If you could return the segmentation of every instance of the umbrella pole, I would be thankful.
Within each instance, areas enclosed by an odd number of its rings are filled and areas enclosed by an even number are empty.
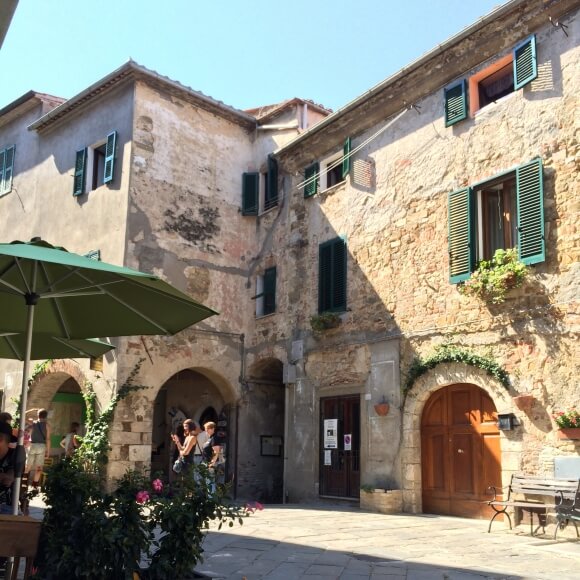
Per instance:
[[[18,434],[18,442],[16,452],[15,480],[13,489],[12,506],[14,515],[18,515],[18,511],[22,478],[25,465],[24,432],[26,427],[26,416],[28,389],[28,380],[31,352],[32,336],[35,304],[38,298],[35,294],[25,296],[28,305],[27,319],[26,338],[25,355],[23,369],[20,408],[20,426]]]

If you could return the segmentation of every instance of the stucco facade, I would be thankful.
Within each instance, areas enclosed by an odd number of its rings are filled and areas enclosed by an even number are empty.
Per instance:
[[[131,466],[168,468],[170,412],[178,410],[198,421],[216,414],[227,442],[228,467],[238,495],[255,499],[300,501],[329,496],[357,500],[360,485],[401,491],[405,511],[423,511],[424,413],[433,395],[456,385],[469,385],[491,400],[497,414],[514,413],[518,424],[512,431],[498,430],[499,470],[504,483],[514,471],[553,474],[557,457],[578,457],[578,444],[558,439],[551,413],[580,404],[578,377],[578,293],[579,131],[580,1],[564,0],[548,3],[512,0],[332,115],[317,105],[299,99],[242,113],[131,62],[67,102],[37,93],[0,111],[0,148],[16,144],[13,188],[0,198],[2,239],[27,239],[38,235],[81,254],[99,248],[103,260],[153,272],[221,314],[173,337],[131,337],[115,339],[116,351],[106,357],[102,373],[91,372],[87,362],[53,362],[33,383],[29,400],[46,407],[61,385],[72,376],[82,391],[91,380],[102,406],[140,360],[139,383],[149,387],[121,402],[112,429],[111,477]],[[481,182],[496,188],[502,177],[535,160],[541,160],[545,257],[532,265],[530,279],[502,304],[492,305],[462,294],[450,280],[448,194],[469,186],[482,201]],[[320,245],[342,239],[346,248],[345,295],[336,328],[316,332],[310,318],[320,313]],[[511,60],[514,48],[533,35],[537,74],[533,80],[475,110],[476,85]],[[115,180],[81,195],[72,196],[76,150],[98,143],[112,131],[118,132]],[[403,391],[413,359],[429,356],[443,342],[488,357],[509,373],[509,389],[473,365],[443,363],[417,379],[408,391]],[[328,484],[337,454],[327,454],[327,419],[351,422],[341,441],[352,477],[347,494]],[[464,80],[471,91],[465,118],[446,124],[446,91]],[[243,215],[242,175],[260,174],[259,211]],[[275,267],[275,311],[257,316],[261,278]],[[278,203],[264,208],[264,181],[272,153],[278,164]],[[6,402],[18,391],[18,363],[1,362]],[[333,162],[341,163],[346,139],[350,138],[350,167],[336,185],[329,185]],[[305,196],[305,168],[317,167],[318,192]],[[514,395],[533,394],[533,404],[525,411],[515,408]],[[376,403],[389,403],[387,416],[377,414]],[[347,406],[349,419],[331,414]]]

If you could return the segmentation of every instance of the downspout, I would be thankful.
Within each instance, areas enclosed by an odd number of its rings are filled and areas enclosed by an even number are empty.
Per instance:
[[[238,463],[239,441],[239,400],[236,404],[235,432],[234,447],[234,499],[237,499],[238,495]],[[242,332],[240,335],[240,355],[241,359],[239,383],[240,383],[240,392],[243,392],[243,388],[245,383],[244,376],[245,378],[245,336]]]
[[[287,504],[287,487],[286,480],[287,474],[288,452],[288,444],[289,422],[289,390],[290,388],[288,382],[283,386],[285,387],[284,428],[284,432],[283,459],[283,504]]]

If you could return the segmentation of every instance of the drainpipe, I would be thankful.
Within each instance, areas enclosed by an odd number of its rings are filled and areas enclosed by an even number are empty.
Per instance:
[[[234,447],[234,499],[237,499],[238,495],[238,462],[239,440],[239,400],[236,404],[235,432]],[[241,359],[239,383],[240,383],[240,392],[243,392],[245,372],[245,336],[243,333],[239,335],[240,337],[240,355]]]
[[[285,385],[284,429],[283,462],[283,504],[287,504],[287,485],[286,481],[287,475],[288,451],[288,444],[289,422],[289,384],[287,383]]]

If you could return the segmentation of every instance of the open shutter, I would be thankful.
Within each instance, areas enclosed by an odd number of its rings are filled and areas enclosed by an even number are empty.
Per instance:
[[[4,175],[5,165],[6,151],[4,150],[0,150],[0,194],[4,193]]]
[[[246,173],[243,173],[242,180],[242,215],[258,215],[258,203],[259,181],[259,173],[253,172]]]
[[[448,127],[466,118],[467,116],[467,81],[464,79],[457,84],[449,88],[444,90],[445,112],[445,126]]]
[[[516,169],[517,197],[517,221],[518,243],[518,254],[521,261],[528,265],[543,262],[545,257],[544,213],[543,204],[543,175],[541,159],[536,159]]]
[[[474,266],[474,245],[473,240],[471,188],[466,188],[448,194],[448,242],[450,277],[450,282],[454,284],[468,279]]]
[[[513,64],[514,86],[515,91],[532,81],[537,77],[537,63],[535,35],[532,35],[514,48],[513,53]]]
[[[85,191],[85,174],[87,153],[87,149],[85,148],[76,152],[75,170],[74,174],[73,195],[77,196],[83,194]]]
[[[304,198],[309,197],[314,195],[317,193],[318,185],[319,163],[315,162],[306,168],[304,178],[306,183],[304,187]]]
[[[117,132],[115,131],[107,136],[107,140],[105,154],[104,172],[103,179],[103,183],[107,183],[113,180],[114,174],[115,156],[116,150]]]
[[[13,170],[15,150],[15,146],[11,146],[5,150],[5,157],[3,165],[4,167],[3,175],[3,179],[0,179],[0,193],[6,193],[10,192],[12,188],[12,184]]]
[[[343,148],[342,174],[342,178],[345,179],[350,172],[351,163],[350,162],[351,140],[349,136],[345,141]]]
[[[265,269],[264,278],[264,285],[263,289],[264,299],[263,311],[264,315],[270,314],[276,311],[276,267]]]
[[[278,195],[278,162],[272,155],[268,155],[268,163],[267,184],[264,209],[269,209],[277,205]]]
[[[332,246],[328,243],[320,244],[319,251],[319,302],[318,309],[319,313],[331,310],[331,287],[332,265]]]
[[[333,284],[332,293],[332,310],[337,311],[344,311],[346,307],[347,254],[346,249],[346,241],[343,239],[336,239],[332,246],[333,250],[333,273],[332,280]]]

